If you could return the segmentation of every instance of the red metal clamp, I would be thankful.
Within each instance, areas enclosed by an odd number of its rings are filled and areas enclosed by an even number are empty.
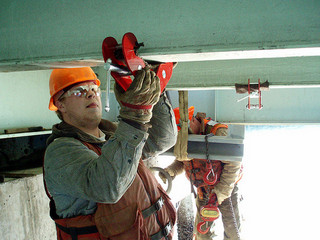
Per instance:
[[[261,98],[260,80],[259,78],[258,80],[258,90],[257,92],[251,91],[250,86],[250,79],[248,79],[248,100],[247,109],[255,108],[262,109]],[[252,97],[259,98],[259,102],[258,106],[256,103],[255,105],[251,104],[250,99]]]
[[[138,43],[137,39],[133,33],[129,32],[123,35],[122,41],[122,45],[119,45],[113,37],[109,37],[105,38],[102,44],[102,51],[105,63],[107,63],[110,59],[112,64],[112,68],[110,68],[112,77],[116,80],[119,85],[126,91],[132,82],[130,75],[135,76],[137,71],[143,69],[146,65],[143,59],[137,56],[137,51],[144,43]],[[162,92],[169,81],[172,75],[173,65],[172,61],[167,63],[160,63],[158,67],[155,70],[156,74],[160,80],[160,84],[161,90]]]

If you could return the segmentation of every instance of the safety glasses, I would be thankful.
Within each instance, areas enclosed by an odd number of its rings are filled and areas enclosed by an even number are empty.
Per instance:
[[[60,100],[66,97],[73,96],[81,98],[82,97],[86,97],[91,90],[95,95],[96,96],[100,96],[100,87],[99,89],[98,85],[85,85],[83,86],[79,86],[75,88],[69,90],[62,95],[59,99]]]

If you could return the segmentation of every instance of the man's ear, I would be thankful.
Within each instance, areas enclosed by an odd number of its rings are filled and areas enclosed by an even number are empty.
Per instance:
[[[56,100],[55,103],[56,108],[57,107],[60,112],[66,112],[65,105],[62,101]]]

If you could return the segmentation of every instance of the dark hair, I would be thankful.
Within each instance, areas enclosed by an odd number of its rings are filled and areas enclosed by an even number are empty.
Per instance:
[[[63,101],[64,100],[60,98],[65,94],[63,93],[65,93],[73,87],[78,84],[80,83],[77,83],[70,85],[60,91],[63,91],[62,95],[58,98],[60,99],[56,99],[59,101]],[[59,119],[63,121],[63,117],[61,111],[59,110],[57,110],[56,113]]]
[[[61,111],[60,110],[56,110],[58,111],[55,111],[59,119],[63,121],[63,116]],[[59,99],[61,100],[57,100],[60,101],[64,101],[64,99]],[[61,96],[62,96],[62,95],[61,94]]]

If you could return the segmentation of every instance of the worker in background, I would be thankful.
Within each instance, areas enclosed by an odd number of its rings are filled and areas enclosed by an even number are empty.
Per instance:
[[[152,157],[165,151],[175,144],[177,132],[173,111],[165,93],[161,94],[159,79],[154,72],[146,68],[138,71],[130,87],[125,91],[116,83],[114,89],[116,98],[120,105],[119,121],[117,125],[109,121],[101,119],[102,111],[99,86],[100,82],[96,75],[90,67],[82,68],[54,69],[50,77],[50,97],[49,110],[56,111],[62,122],[53,126],[52,134],[48,139],[44,162],[44,176],[47,192],[50,198],[51,216],[56,223],[57,235],[58,239],[110,239],[114,240],[131,239],[172,239],[172,229],[176,219],[176,212],[166,193],[143,163],[141,159]]]
[[[210,160],[210,166],[214,172],[216,178],[215,182],[212,178],[214,175],[208,174],[207,159],[193,159],[190,161],[180,161],[176,160],[165,169],[173,179],[185,170],[187,178],[191,181],[192,185],[196,187],[197,191],[196,196],[196,204],[197,210],[194,227],[194,235],[196,240],[203,240],[214,239],[215,235],[214,227],[215,225],[214,221],[221,215],[224,228],[224,239],[229,239],[236,240],[241,239],[241,219],[238,206],[240,199],[238,192],[238,188],[237,184],[242,175],[242,165],[240,162],[222,161],[214,161]],[[193,116],[194,107],[189,107],[189,133],[196,134],[206,135],[211,133],[216,136],[228,136],[228,125],[215,122],[210,118],[206,118],[204,113],[197,113],[196,117]],[[159,174],[163,181],[166,182],[164,175],[160,172]],[[210,182],[209,184],[204,181],[204,177],[207,173],[207,178]],[[174,108],[177,117],[179,110]],[[179,119],[176,119],[178,126],[179,124]]]

